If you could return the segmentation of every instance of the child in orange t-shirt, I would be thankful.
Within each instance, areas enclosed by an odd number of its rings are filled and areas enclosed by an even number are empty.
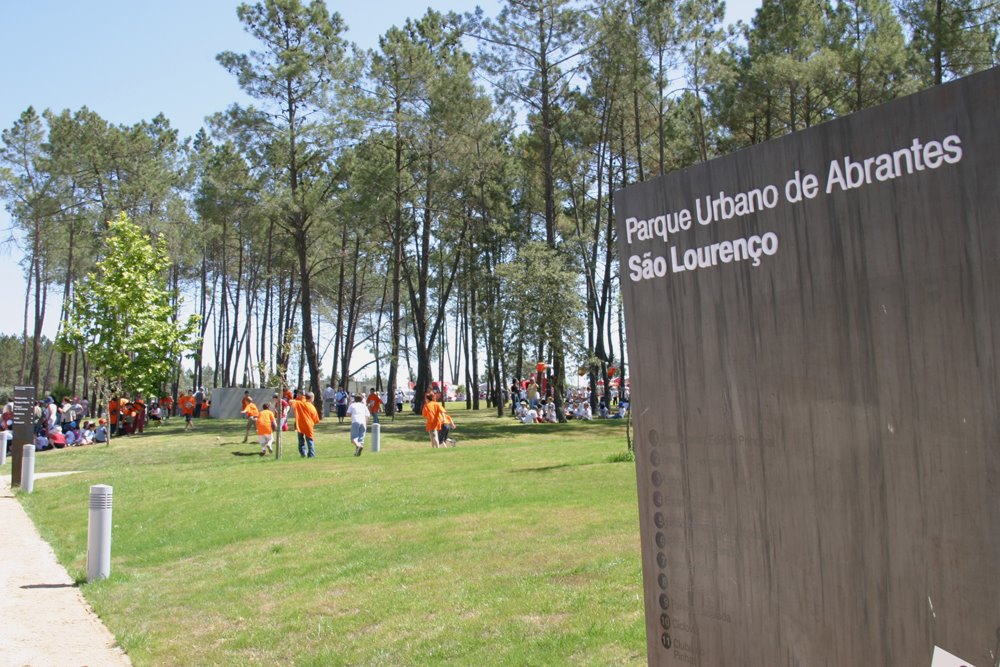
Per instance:
[[[272,452],[273,431],[277,428],[276,416],[270,409],[270,403],[264,403],[263,408],[259,413],[256,419],[256,429],[261,448],[260,455],[263,456],[267,453]]]
[[[185,418],[185,430],[194,430],[193,418],[196,401],[194,396],[189,392],[181,396],[178,401],[179,406],[182,414]]]
[[[245,392],[241,414],[244,414],[247,420],[245,434],[243,442],[248,442],[249,433],[251,429],[257,421],[259,416],[259,411],[253,400],[249,395],[249,392]]]
[[[366,399],[366,404],[369,412],[372,416],[374,423],[379,423],[379,413],[383,405],[383,402],[377,393],[375,388],[372,388]]]
[[[445,421],[445,412],[443,406],[436,401],[436,394],[432,391],[428,391],[425,396],[425,402],[422,413],[425,419],[425,427],[430,437],[432,447],[437,448],[440,446],[438,433]]]
[[[161,408],[161,421],[163,424],[167,424],[168,419],[173,413],[174,400],[169,394],[159,399],[159,403]]]

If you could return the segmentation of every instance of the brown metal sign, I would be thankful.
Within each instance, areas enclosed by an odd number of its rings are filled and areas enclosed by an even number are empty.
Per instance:
[[[12,424],[13,438],[11,442],[11,486],[19,486],[21,481],[22,446],[33,443],[33,417],[36,400],[35,387],[31,386],[14,386],[14,392],[13,403],[14,407]]]
[[[1000,272],[1000,69],[994,69],[626,189],[615,198],[630,358],[649,664],[654,665],[832,665],[929,666],[950,657],[981,667],[996,666],[1000,623]]]

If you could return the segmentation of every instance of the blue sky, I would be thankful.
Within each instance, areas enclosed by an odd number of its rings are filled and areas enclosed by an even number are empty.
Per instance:
[[[113,123],[132,124],[162,112],[183,136],[192,136],[202,125],[206,116],[244,99],[234,79],[215,62],[216,53],[226,50],[243,52],[255,47],[251,39],[244,33],[235,15],[238,2],[227,0],[172,0],[168,2],[148,2],[141,0],[7,0],[0,6],[0,62],[5,63],[0,79],[0,128],[8,129],[30,104],[38,111],[89,108]],[[329,8],[342,14],[349,29],[346,37],[364,48],[375,48],[379,34],[411,17],[422,15],[428,6],[440,11],[471,11],[479,4],[488,16],[498,13],[500,0],[439,0],[425,3],[383,0],[374,3],[328,1]],[[20,267],[21,251],[7,244],[0,252],[0,282],[8,296],[5,317],[0,319],[0,333],[20,334],[23,324],[23,299],[25,284]],[[728,3],[727,23],[750,19],[761,0],[738,0]],[[44,333],[54,336],[58,300],[52,300]],[[10,221],[6,211],[0,208],[0,238],[7,238]]]

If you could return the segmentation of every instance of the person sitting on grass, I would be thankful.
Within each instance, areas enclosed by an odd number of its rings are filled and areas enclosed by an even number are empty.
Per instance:
[[[161,406],[157,403],[152,403],[148,408],[147,419],[151,422],[156,422],[157,426],[162,424],[161,417]]]
[[[80,433],[80,439],[78,443],[80,445],[89,445],[94,443],[94,423],[86,420]]]
[[[108,433],[106,420],[102,417],[99,421],[98,426],[94,434],[94,443],[106,443],[108,440]]]
[[[538,423],[538,411],[532,407],[528,407],[525,411],[524,415],[522,418],[522,423],[529,424]]]
[[[43,451],[50,448],[49,440],[44,430],[37,433],[33,441],[36,451]]]
[[[528,409],[526,400],[520,400],[515,411],[515,418],[525,424],[525,418],[527,415]]]
[[[61,426],[57,425],[48,433],[48,439],[51,446],[57,449],[63,449],[67,444],[66,438],[62,431]]]
[[[553,400],[550,396],[547,400],[544,406],[544,421],[551,423],[558,423],[556,408]]]

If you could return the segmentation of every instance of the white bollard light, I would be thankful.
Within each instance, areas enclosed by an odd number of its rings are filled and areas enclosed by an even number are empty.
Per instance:
[[[3,437],[0,437],[0,466],[5,465],[7,457],[7,445],[8,441],[4,434]]]
[[[380,451],[380,424],[374,423],[372,425],[371,452],[376,453]]]
[[[109,578],[111,567],[112,495],[113,487],[106,485],[95,485],[90,487],[90,504],[88,530],[87,575],[87,582]]]
[[[23,445],[21,464],[21,487],[25,493],[33,493],[33,484],[35,461],[35,446],[31,444]]]

